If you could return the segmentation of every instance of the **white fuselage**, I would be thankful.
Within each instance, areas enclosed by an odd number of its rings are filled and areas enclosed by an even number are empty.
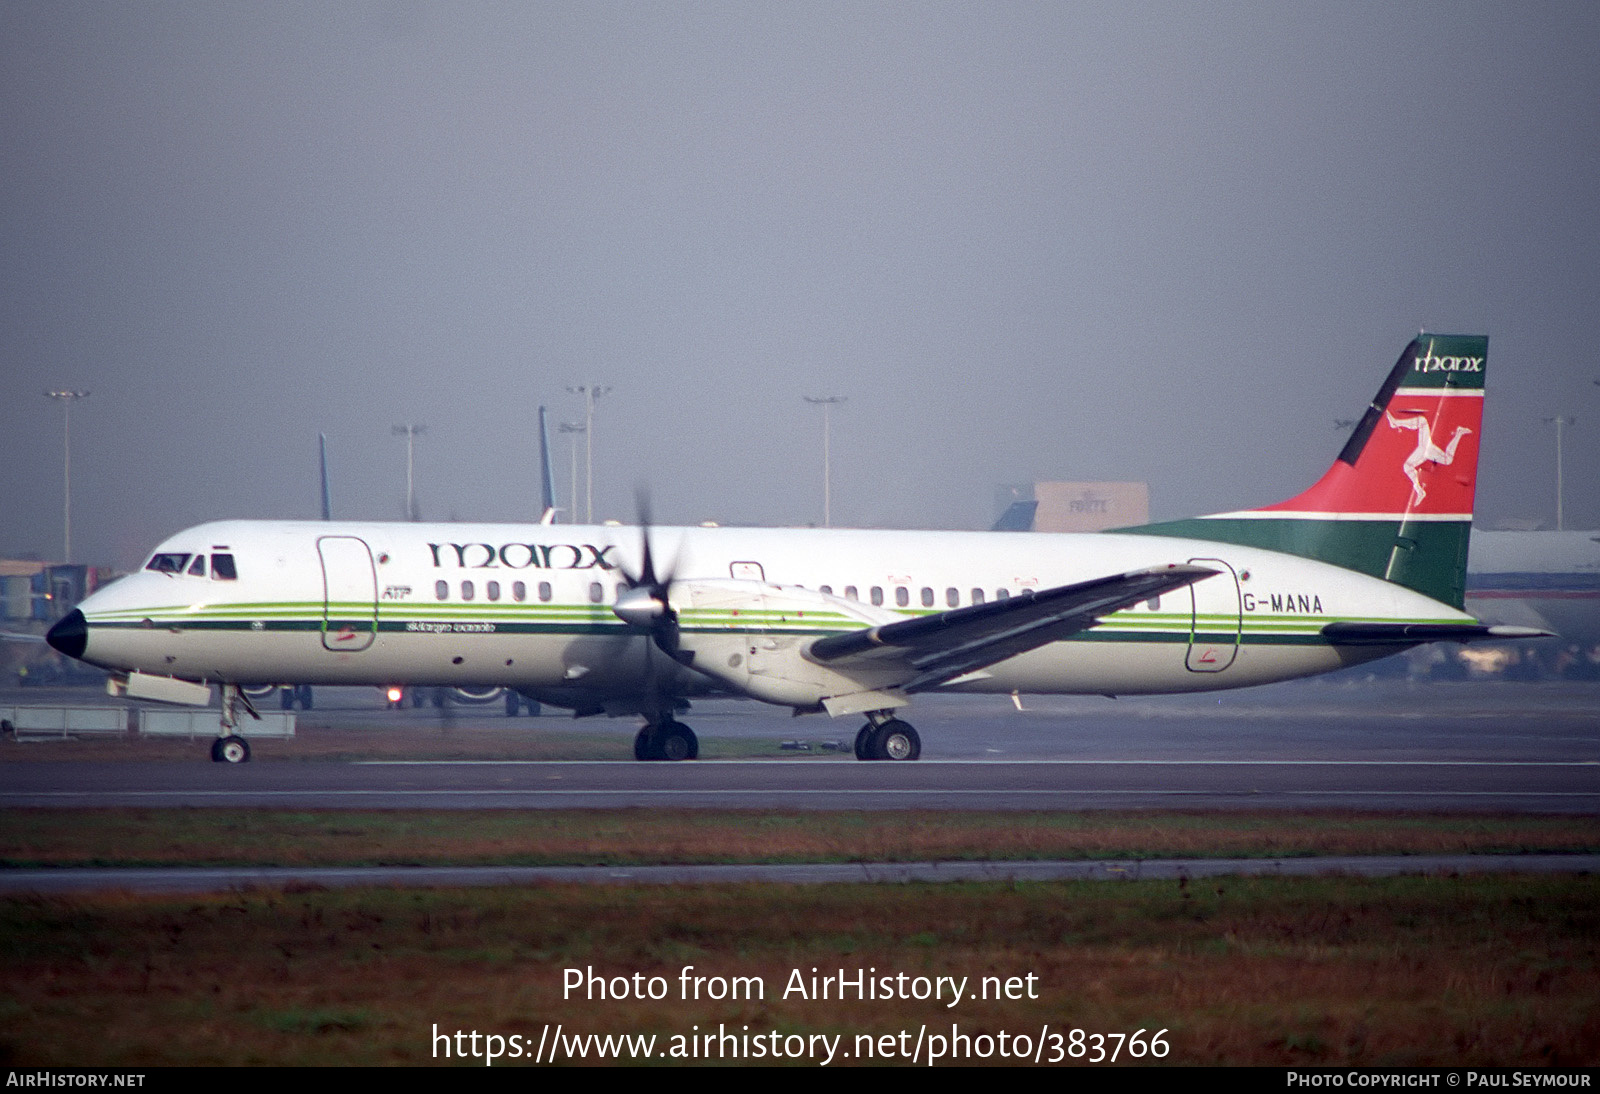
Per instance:
[[[610,610],[641,561],[641,530],[612,526],[235,521],[202,525],[174,535],[156,550],[171,572],[141,570],[98,591],[80,605],[88,632],[83,659],[117,670],[226,683],[500,685],[549,694],[561,689],[602,698],[660,685],[651,639]],[[1199,540],[1116,534],[1074,535],[802,529],[658,528],[650,531],[657,566],[687,586],[698,580],[748,582],[750,611],[697,612],[691,596],[675,606],[688,644],[698,632],[745,636],[757,650],[801,639],[1153,566],[1198,562],[1220,572],[1192,586],[1105,617],[1095,627],[950,682],[944,691],[1119,694],[1194,691],[1251,685],[1323,672],[1392,652],[1393,647],[1341,647],[1324,639],[1320,628],[1334,621],[1462,622],[1471,617],[1395,584],[1282,553]],[[763,611],[764,598],[780,588],[810,589],[828,611]],[[174,567],[176,557],[231,555],[233,578],[216,575],[216,565]],[[712,680],[669,664],[680,694],[709,690]]]

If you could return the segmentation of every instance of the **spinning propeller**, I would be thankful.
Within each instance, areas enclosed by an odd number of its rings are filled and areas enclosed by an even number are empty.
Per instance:
[[[648,497],[641,489],[637,499],[642,542],[642,568],[636,576],[625,567],[620,567],[630,587],[618,595],[613,611],[622,620],[632,626],[647,631],[658,648],[675,660],[680,660],[678,616],[669,601],[669,592],[673,579],[672,568],[657,575],[651,543],[651,525]]]

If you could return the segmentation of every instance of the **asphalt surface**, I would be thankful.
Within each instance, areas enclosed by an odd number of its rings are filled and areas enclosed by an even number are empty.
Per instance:
[[[373,692],[324,688],[315,711],[301,713],[302,737],[275,745],[274,759],[233,766],[209,763],[204,740],[192,745],[194,759],[140,762],[88,759],[49,763],[50,742],[8,743],[0,754],[45,762],[0,762],[0,806],[131,806],[350,808],[479,808],[1088,809],[1106,808],[1426,810],[1600,814],[1600,685],[1481,683],[1430,685],[1353,677],[1212,695],[1115,700],[1073,697],[1025,698],[1021,712],[1006,697],[931,697],[907,716],[921,730],[925,757],[917,763],[862,763],[822,747],[854,737],[854,721],[798,718],[753,703],[704,703],[684,718],[702,737],[702,761],[680,764],[588,761],[510,762],[493,757],[495,745],[579,728],[630,741],[635,722],[506,717],[499,707],[383,711]],[[375,725],[397,735],[442,733],[489,754],[476,761],[418,762],[379,750],[375,762],[296,760],[312,737],[372,738]],[[719,750],[754,757],[716,761]]]
[[[1238,876],[1298,877],[1336,875],[1371,877],[1489,873],[1593,873],[1600,868],[1600,855],[1445,856],[1334,856],[1286,859],[1214,859],[781,864],[745,864],[678,866],[572,867],[113,868],[0,870],[0,893],[58,894],[106,890],[137,892],[223,892],[252,887],[316,886],[329,889],[373,885],[417,887],[469,887],[550,883],[615,884],[721,884],[747,882],[791,884],[1089,880],[1121,881]]]

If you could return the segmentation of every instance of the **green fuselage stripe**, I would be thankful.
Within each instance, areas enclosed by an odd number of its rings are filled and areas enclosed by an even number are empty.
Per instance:
[[[1465,521],[1338,520],[1279,518],[1225,518],[1191,519],[1119,529],[1121,533],[1209,540],[1287,553],[1388,580],[1458,609],[1463,609],[1470,523]]]

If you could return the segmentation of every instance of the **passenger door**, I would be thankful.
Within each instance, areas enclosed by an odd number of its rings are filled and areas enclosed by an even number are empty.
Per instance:
[[[1232,566],[1223,560],[1212,558],[1191,558],[1190,564],[1218,569],[1220,573],[1189,585],[1191,612],[1191,631],[1185,666],[1191,671],[1213,673],[1225,671],[1236,659],[1242,635],[1242,605],[1237,575]]]
[[[322,626],[322,644],[331,651],[350,652],[365,650],[372,645],[377,629],[377,583],[372,554],[364,539],[348,536],[326,536],[318,539],[317,543],[324,579],[324,612]]]

